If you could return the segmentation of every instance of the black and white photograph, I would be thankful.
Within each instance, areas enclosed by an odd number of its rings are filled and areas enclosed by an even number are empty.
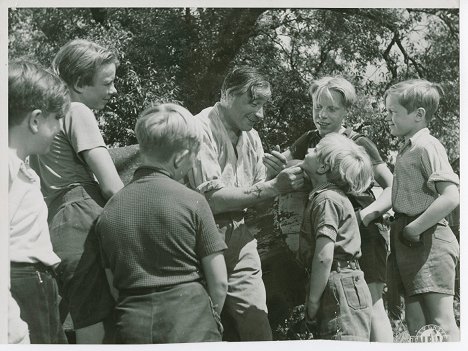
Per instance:
[[[466,55],[463,51],[463,0],[266,1],[64,1],[0,0],[1,91],[2,121],[0,216],[2,244],[0,268],[1,343],[28,345],[150,345],[221,349],[240,346],[249,349],[300,349],[337,347],[392,349],[411,343],[419,347],[461,349],[467,334],[463,323],[464,221],[459,207],[463,208],[461,112],[466,111]]]

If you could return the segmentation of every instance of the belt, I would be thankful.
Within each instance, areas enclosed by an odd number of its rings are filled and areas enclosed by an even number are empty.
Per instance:
[[[49,266],[47,266],[41,262],[32,263],[22,262],[10,262],[10,267],[14,269],[15,268],[26,268],[30,267],[38,271],[45,272],[49,272],[53,274],[55,274],[53,267]]]
[[[332,263],[331,271],[335,271],[339,273],[341,270],[346,268],[354,270],[359,270],[360,268],[359,264],[357,259],[346,260],[334,259]]]

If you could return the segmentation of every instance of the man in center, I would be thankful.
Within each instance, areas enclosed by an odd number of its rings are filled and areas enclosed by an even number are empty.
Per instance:
[[[224,254],[228,273],[228,291],[222,315],[225,332],[224,339],[232,341],[264,341],[273,340],[267,312],[265,288],[262,279],[261,263],[257,248],[257,241],[249,231],[244,221],[245,210],[264,201],[301,188],[304,181],[301,168],[293,167],[285,169],[272,179],[267,179],[263,158],[264,151],[258,133],[253,127],[258,122],[263,119],[263,106],[271,97],[270,83],[255,68],[241,67],[233,70],[226,76],[221,89],[221,99],[213,106],[205,109],[195,116],[203,128],[203,141],[198,158],[193,169],[189,174],[190,185],[205,195],[214,215],[217,226],[228,247]]]

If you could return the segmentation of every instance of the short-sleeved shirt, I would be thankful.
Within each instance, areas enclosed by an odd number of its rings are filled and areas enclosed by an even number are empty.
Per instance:
[[[392,192],[392,204],[395,212],[403,213],[409,216],[415,216],[420,214],[426,210],[439,196],[435,186],[436,182],[441,181],[451,182],[457,185],[459,184],[459,178],[454,172],[450,164],[445,150],[441,143],[434,137],[430,133],[428,128],[424,128],[419,131],[404,144],[397,155],[394,173]]]
[[[219,107],[219,102],[216,105],[205,109],[195,116],[201,125],[203,130],[203,139],[200,151],[195,166],[189,174],[189,179],[191,187],[202,193],[220,189],[226,187],[247,187],[266,180],[266,171],[263,161],[263,157],[264,153],[261,141],[256,130],[242,131],[238,140],[237,144],[234,148],[223,121]]]
[[[36,159],[32,159],[32,165],[39,174],[41,178],[42,189],[47,204],[49,205],[66,190],[70,189],[78,185],[98,185],[91,170],[82,157],[80,152],[100,147],[106,147],[94,114],[87,106],[79,102],[72,102],[69,113],[61,120],[61,129],[54,139],[49,152],[45,155],[40,155]]]
[[[325,230],[325,235],[334,242],[334,259],[346,260],[361,258],[361,241],[358,224],[352,204],[344,192],[335,185],[330,183],[327,183],[312,190],[305,210],[300,232],[298,258],[304,264],[306,268],[310,268],[315,250],[317,235],[322,233],[318,231],[324,227],[328,227],[333,230]]]
[[[322,137],[317,130],[312,130],[305,133],[298,139],[293,144],[289,149],[294,160],[295,159],[303,159],[307,153],[308,148],[313,148],[319,143]],[[343,135],[353,140],[358,145],[364,148],[370,159],[373,166],[376,166],[384,163],[384,162],[375,144],[370,139],[355,132],[348,128],[344,130]],[[349,195],[351,201],[355,210],[365,208],[375,200],[375,198],[371,190],[372,186],[361,194]]]
[[[168,287],[183,283],[201,280],[203,276],[200,260],[207,256],[224,250],[226,246],[218,231],[208,204],[205,197],[172,179],[164,170],[143,166],[136,170],[132,181],[108,201],[97,223],[96,228],[101,247],[104,266],[110,268],[114,277],[114,286],[118,289],[151,288]]]
[[[60,262],[59,257],[54,253],[51,242],[47,220],[48,214],[48,209],[45,203],[40,187],[40,181],[38,175],[10,149],[9,152],[9,196],[8,202],[9,216],[9,254],[11,262],[30,263],[42,263],[47,266],[54,266]]]

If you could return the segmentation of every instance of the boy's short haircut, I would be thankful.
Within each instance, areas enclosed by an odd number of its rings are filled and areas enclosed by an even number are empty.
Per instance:
[[[39,108],[44,113],[57,113],[57,117],[63,117],[67,113],[70,106],[70,95],[69,90],[65,83],[59,77],[40,66],[39,64],[22,60],[17,60],[9,63],[8,70],[8,122],[10,127],[21,124],[27,114]]]
[[[372,164],[369,157],[364,148],[358,145],[345,136],[337,133],[329,133],[319,141],[316,147],[317,155],[322,162],[330,167],[330,171],[326,173],[329,181],[335,184],[347,193],[354,194],[361,193],[368,189],[372,182],[373,172]]]
[[[115,53],[95,43],[81,39],[75,39],[62,46],[56,55],[52,63],[53,70],[71,87],[78,83],[80,86],[87,85],[93,85],[93,80],[96,73],[102,65],[113,64],[117,67],[119,66],[119,61]]]
[[[135,132],[140,148],[140,152],[150,157],[154,157],[162,161],[167,161],[175,153],[186,149],[198,153],[202,140],[202,130],[195,118],[188,110],[181,106],[171,103],[152,106],[143,111],[136,123]]]
[[[399,103],[410,113],[419,108],[424,108],[426,112],[426,122],[430,122],[439,105],[440,95],[443,95],[443,91],[440,85],[423,79],[412,79],[410,80],[402,81],[390,87],[384,94],[384,101],[390,95],[394,95],[398,97]]]
[[[234,96],[241,95],[247,92],[251,101],[260,98],[267,100],[271,99],[271,89],[270,84],[264,75],[263,75],[255,68],[246,66],[242,66],[233,70],[225,76],[221,89],[221,100],[225,99],[230,96]]]
[[[340,93],[343,98],[344,107],[348,108],[352,106],[357,99],[355,89],[353,85],[349,81],[342,77],[338,76],[336,77],[323,77],[317,80],[313,81],[309,89],[309,93],[312,98],[320,96],[323,93],[329,94],[331,90]]]

